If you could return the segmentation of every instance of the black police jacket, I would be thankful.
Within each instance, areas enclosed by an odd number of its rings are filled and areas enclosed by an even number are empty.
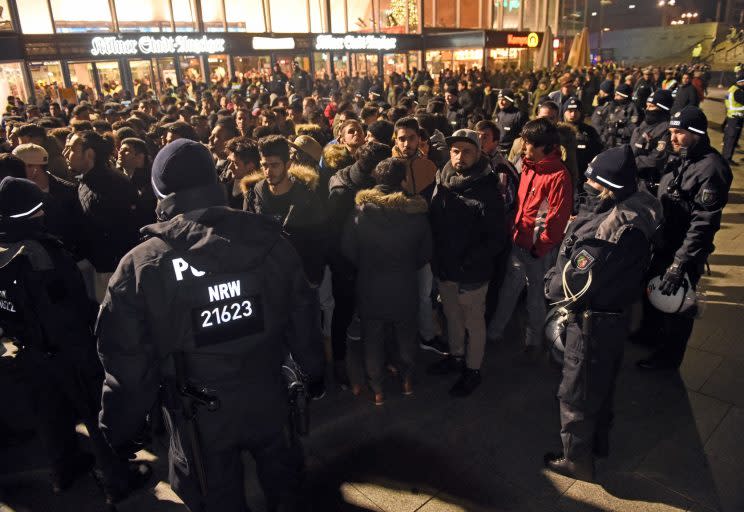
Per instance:
[[[95,341],[92,334],[92,327],[97,306],[89,300],[84,282],[74,259],[64,247],[60,241],[45,231],[37,218],[0,224],[0,324],[6,336],[16,337],[23,347],[41,353],[62,357],[71,362],[95,353]]]
[[[146,415],[157,399],[160,384],[172,390],[175,372],[172,354],[184,352],[189,383],[220,399],[221,407],[216,411],[199,410],[198,422],[203,445],[215,450],[231,448],[247,432],[277,432],[287,419],[286,387],[281,370],[287,349],[312,381],[322,380],[324,361],[319,331],[315,327],[317,314],[298,254],[282,235],[280,225],[265,217],[220,206],[194,210],[178,208],[178,202],[210,195],[226,200],[220,184],[170,195],[158,207],[168,208],[167,200],[174,198],[174,212],[187,211],[168,220],[142,229],[149,238],[124,256],[110,282],[97,322],[98,348],[105,372],[100,426],[111,446],[124,446],[138,434]],[[179,406],[166,402],[170,410]]]
[[[559,303],[576,312],[586,309],[621,312],[636,300],[643,286],[643,280],[650,260],[652,243],[661,222],[661,208],[657,200],[645,191],[639,191],[619,203],[609,199],[602,201],[595,199],[585,205],[571,224],[561,245],[555,265],[545,276],[545,296],[552,303]],[[581,296],[575,301],[569,301],[563,288],[564,279],[570,293]],[[584,294],[579,293],[588,285]]]
[[[720,227],[722,211],[728,200],[728,194],[733,177],[729,165],[711,145],[706,135],[683,155],[673,155],[668,161],[658,187],[658,197],[663,207],[665,221],[663,233],[663,246],[657,255],[669,263],[676,262],[686,266],[689,271],[704,264],[708,256],[714,250],[713,239]]]
[[[527,116],[514,106],[505,109],[496,111],[493,119],[500,132],[499,148],[508,151],[511,147],[515,139],[519,137],[523,126],[527,121]]]
[[[620,103],[612,102],[608,108],[601,134],[603,143],[606,148],[615,147],[629,142],[633,132],[643,119],[642,113],[639,111],[637,106],[631,100],[624,103]]]
[[[658,184],[662,171],[670,154],[671,149],[670,145],[669,122],[668,119],[651,125],[645,120],[634,130],[630,140],[630,146],[635,158],[635,162],[639,172],[639,177],[651,187],[649,191],[655,193],[655,184]]]
[[[603,149],[602,143],[598,132],[591,126],[583,122],[573,125],[576,129],[576,157],[579,182],[585,181],[584,174],[589,164]]]

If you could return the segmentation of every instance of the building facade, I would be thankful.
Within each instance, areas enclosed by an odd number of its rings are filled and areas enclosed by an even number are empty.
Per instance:
[[[545,25],[557,26],[560,0],[148,0],[144,2],[117,0],[0,0],[0,102],[12,95],[25,100],[40,95],[52,86],[63,100],[75,101],[74,90],[82,84],[98,94],[109,89],[135,90],[141,82],[159,92],[170,84],[186,80],[216,82],[242,77],[245,73],[268,72],[275,63],[289,74],[295,61],[318,77],[324,74],[385,76],[425,64],[434,75],[444,69],[477,66],[491,68],[508,65],[525,65],[541,40]]]

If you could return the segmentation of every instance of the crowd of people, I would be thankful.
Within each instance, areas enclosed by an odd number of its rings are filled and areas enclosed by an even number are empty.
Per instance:
[[[29,334],[1,302],[3,329],[20,340],[21,352],[65,353],[71,332],[78,332],[71,359],[28,356],[41,413],[39,431],[49,451],[55,489],[61,492],[92,460],[81,455],[70,438],[73,416],[86,420],[110,502],[144,483],[147,470],[124,463],[160,402],[170,434],[186,443],[196,405],[207,407],[197,423],[209,455],[171,441],[171,484],[192,510],[244,510],[235,446],[252,451],[271,507],[295,499],[299,452],[281,441],[286,412],[279,403],[286,392],[276,380],[287,351],[304,371],[310,397],[324,394],[323,352],[331,365],[334,384],[381,407],[392,388],[384,383],[394,375],[404,396],[415,392],[418,350],[442,356],[424,371],[451,379],[451,396],[465,398],[478,388],[489,348],[501,343],[516,307],[525,307],[528,319],[519,362],[534,365],[547,349],[562,359],[563,377],[559,391],[563,452],[546,455],[545,465],[556,472],[591,481],[595,457],[607,456],[613,392],[633,305],[644,303],[642,327],[631,338],[653,349],[637,366],[645,370],[676,369],[681,364],[696,312],[688,296],[701,278],[731,185],[733,151],[725,158],[709,144],[707,119],[700,108],[711,75],[704,65],[621,69],[616,65],[531,71],[446,70],[435,80],[424,68],[379,79],[352,77],[313,80],[298,64],[290,77],[277,67],[267,80],[243,80],[232,87],[179,84],[158,98],[149,90],[108,94],[96,101],[62,105],[41,98],[34,106],[9,97],[0,156],[0,245],[16,249],[0,262],[1,298],[15,285],[13,275],[35,275],[58,265],[67,286],[53,288],[59,278],[44,277],[42,290],[11,299],[31,304],[43,295],[45,308],[33,307],[43,331]],[[35,372],[43,364],[73,365],[82,377],[65,387],[66,372]],[[546,344],[546,321],[563,328]],[[175,392],[158,397],[162,383],[174,382]],[[96,308],[84,307],[86,297],[101,307],[93,333]],[[83,408],[75,394],[94,398]]]

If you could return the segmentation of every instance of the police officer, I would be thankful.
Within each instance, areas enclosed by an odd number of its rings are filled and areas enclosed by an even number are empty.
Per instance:
[[[503,152],[507,154],[511,148],[514,140],[520,136],[521,130],[528,118],[514,105],[515,99],[513,92],[509,89],[503,89],[499,92],[498,99],[498,108],[494,114],[493,119],[501,135],[499,142],[499,149]]]
[[[99,469],[107,502],[114,503],[145,483],[150,473],[148,466],[128,463],[126,458],[117,457],[104,440],[98,427],[98,414],[100,406],[102,370],[97,355],[92,326],[95,315],[95,304],[88,299],[82,277],[73,258],[63,247],[60,241],[48,233],[43,223],[45,194],[31,181],[7,176],[0,184],[0,323],[5,335],[14,338],[19,349],[17,361],[29,385],[36,412],[37,429],[51,465],[52,488],[55,493],[62,492],[96,463]],[[79,419],[85,424],[94,456],[80,449],[74,429]]]
[[[564,105],[563,120],[573,126],[576,130],[576,154],[577,166],[580,178],[583,178],[584,173],[592,159],[601,152],[603,148],[599,135],[595,129],[584,122],[583,117],[582,102],[574,97],[570,97]],[[584,180],[582,180],[575,185],[580,191]]]
[[[726,112],[726,116],[723,141],[724,140],[722,156],[732,165],[739,165],[733,161],[734,152],[744,125],[744,71],[738,71],[736,78],[736,83],[729,88],[727,96],[725,100]]]
[[[608,456],[615,382],[621,362],[628,326],[627,311],[643,288],[643,279],[651,254],[651,240],[661,220],[661,207],[653,196],[637,189],[634,156],[627,145],[605,151],[595,158],[586,171],[587,181],[584,185],[588,198],[575,220],[571,224],[560,248],[555,267],[545,275],[545,296],[552,302],[561,305],[566,324],[562,379],[558,392],[563,450],[560,454],[546,453],[544,462],[549,469],[572,478],[590,481],[594,479],[594,456]]]
[[[592,113],[591,120],[592,125],[602,138],[606,118],[609,113],[612,102],[612,98],[614,94],[614,83],[610,80],[606,80],[601,83],[598,92],[593,101],[594,109]]]
[[[630,86],[624,83],[619,85],[615,91],[614,100],[608,109],[601,134],[605,148],[609,148],[625,144],[629,142],[634,129],[639,125],[642,120],[642,115],[635,104],[631,100],[632,90]]]
[[[633,131],[630,142],[630,146],[635,158],[640,180],[647,191],[655,195],[660,176],[669,154],[669,142],[670,136],[668,131],[671,107],[673,100],[671,93],[666,90],[658,89],[648,98],[644,119],[640,126]]]
[[[694,289],[697,285],[708,257],[714,250],[713,239],[720,226],[722,211],[727,202],[729,189],[732,181],[732,172],[727,162],[711,145],[707,133],[707,118],[699,107],[689,106],[672,116],[670,123],[671,146],[673,153],[666,165],[657,192],[664,211],[663,245],[655,252],[650,271],[650,276],[662,276],[660,289],[664,295],[674,295],[685,281],[685,275]],[[694,321],[691,315],[663,313],[652,307],[647,307],[639,339],[661,342],[652,357],[637,362],[641,369],[677,369],[681,364]]]
[[[280,372],[286,349],[308,376],[311,397],[323,394],[323,351],[316,319],[317,315],[299,256],[281,233],[281,225],[266,217],[227,208],[224,188],[218,182],[213,161],[204,145],[183,139],[171,143],[161,150],[153,162],[152,183],[159,200],[156,212],[160,222],[142,230],[150,238],[125,255],[111,281],[98,318],[99,349],[105,372],[100,422],[103,433],[114,448],[126,444],[139,429],[144,416],[157,399],[159,387],[163,386],[164,416],[171,437],[169,454],[171,486],[192,511],[248,511],[244,502],[241,451],[251,451],[270,510],[296,510],[301,476],[302,454],[298,443],[287,430],[287,389]]]

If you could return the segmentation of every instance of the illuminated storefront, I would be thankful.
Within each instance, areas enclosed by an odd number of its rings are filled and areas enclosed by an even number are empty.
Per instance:
[[[71,91],[82,86],[89,98],[120,91],[163,93],[172,85],[188,80],[228,84],[232,80],[270,74],[275,63],[289,76],[295,62],[319,78],[325,75],[383,77],[427,64],[435,74],[448,67],[527,65],[533,53],[527,39],[533,30],[538,41],[546,24],[557,26],[560,0],[149,0],[145,2],[119,0],[0,0],[0,88],[24,99],[54,92],[75,99]]]

